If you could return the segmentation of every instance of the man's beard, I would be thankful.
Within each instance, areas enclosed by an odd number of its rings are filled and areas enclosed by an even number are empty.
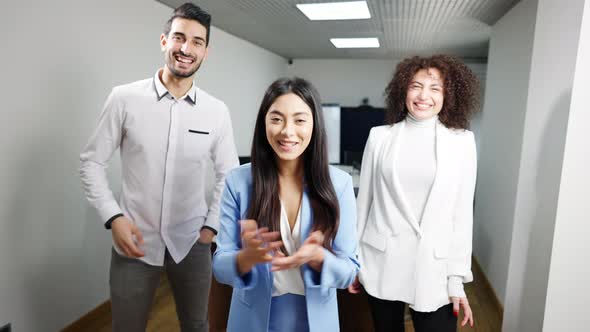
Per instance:
[[[187,78],[191,77],[193,74],[197,72],[200,67],[201,63],[198,63],[194,70],[192,70],[188,72],[181,72],[176,69],[175,69],[173,65],[167,64],[168,68],[172,74],[178,77]]]
[[[188,78],[192,76],[193,74],[197,72],[201,65],[202,61],[201,62],[197,62],[197,58],[193,57],[197,63],[196,67],[188,72],[182,72],[177,70],[174,66],[174,65],[176,61],[176,57],[175,59],[176,54],[171,54],[171,55],[167,64],[168,68],[172,74],[178,77],[184,78]],[[178,51],[179,55],[187,57],[189,55],[185,55],[183,52],[179,52]]]

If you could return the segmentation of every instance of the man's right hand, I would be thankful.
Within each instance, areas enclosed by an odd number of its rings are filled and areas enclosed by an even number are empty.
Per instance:
[[[137,258],[142,257],[146,254],[140,248],[144,243],[142,233],[133,222],[124,216],[120,216],[114,220],[111,225],[112,232],[112,236],[116,246],[128,257]]]

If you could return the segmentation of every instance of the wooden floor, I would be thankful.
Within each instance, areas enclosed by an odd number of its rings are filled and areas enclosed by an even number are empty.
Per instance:
[[[481,272],[476,262],[473,269],[475,282],[466,284],[466,292],[473,310],[476,324],[473,328],[463,327],[458,331],[495,332],[501,331],[502,314],[498,309],[494,295],[488,291],[485,278]],[[341,332],[372,332],[370,315],[365,295],[352,295],[344,291],[339,291]],[[172,332],[179,331],[179,325],[176,317],[175,306],[170,287],[165,277],[163,277],[156,294],[148,325],[147,331],[152,332],[168,331]],[[212,286],[212,294],[217,294],[210,299],[209,307],[213,309],[210,315],[210,328],[211,332],[225,331],[224,327],[227,320],[227,310],[231,293],[231,288],[214,282]],[[104,332],[111,331],[110,316],[110,307],[107,303],[99,314],[94,314],[91,318],[70,327],[67,331],[94,332]],[[414,332],[411,320],[407,319],[406,324],[406,332]]]

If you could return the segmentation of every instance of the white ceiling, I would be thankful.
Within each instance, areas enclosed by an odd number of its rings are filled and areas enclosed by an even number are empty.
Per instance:
[[[310,21],[294,6],[299,3],[337,2],[342,0],[195,0],[194,2],[212,15],[212,24],[225,31],[269,50],[286,58],[367,58],[382,59],[401,58],[416,54],[448,53],[473,61],[486,61],[487,57],[491,26],[516,4],[520,0],[366,0],[372,17],[366,20],[334,21]],[[379,49],[336,49],[328,39],[342,37],[378,37],[381,45]],[[172,8],[179,6],[188,0],[156,0]]]

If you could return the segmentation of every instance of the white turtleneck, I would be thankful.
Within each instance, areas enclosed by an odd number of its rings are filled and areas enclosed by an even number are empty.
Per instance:
[[[395,167],[402,190],[417,220],[421,224],[423,214],[435,178],[437,165],[436,160],[436,125],[438,117],[422,120],[417,119],[408,114],[405,119],[405,125],[401,133],[401,138]],[[461,277],[457,276],[449,276],[448,281],[448,292],[450,297],[466,297]]]
[[[413,213],[420,224],[422,217],[434,180],[436,171],[436,141],[435,132],[437,117],[433,117],[429,119],[421,120],[416,119],[409,114],[405,120],[405,124],[400,135],[401,140],[399,145],[395,168],[402,190]]]

